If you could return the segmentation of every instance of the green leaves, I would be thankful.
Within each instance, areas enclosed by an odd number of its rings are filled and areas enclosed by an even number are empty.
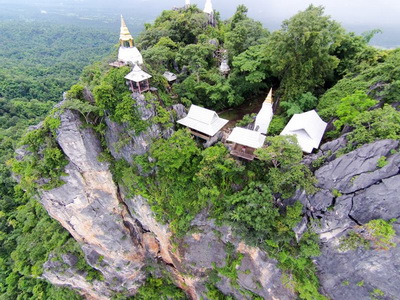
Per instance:
[[[337,131],[339,131],[343,125],[347,124],[348,125],[353,125],[355,119],[358,115],[374,105],[377,104],[377,101],[370,98],[362,91],[356,91],[355,93],[340,100],[340,104],[337,107],[336,114],[340,119],[334,122]]]
[[[300,12],[290,19],[283,22],[282,29],[273,33],[269,40],[269,45],[271,56],[271,65],[274,72],[281,80],[281,86],[284,100],[292,100],[297,98],[302,94],[306,92],[311,92],[318,86],[322,86],[326,78],[338,65],[339,59],[331,55],[329,51],[339,40],[343,30],[338,23],[323,15],[323,8],[310,5],[305,11]]]

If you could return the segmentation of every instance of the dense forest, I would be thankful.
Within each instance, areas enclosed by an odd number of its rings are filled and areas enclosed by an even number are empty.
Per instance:
[[[347,143],[340,156],[375,140],[400,138],[400,112],[396,109],[400,98],[400,50],[380,50],[367,45],[375,32],[371,31],[359,36],[345,31],[339,24],[324,14],[323,8],[312,6],[283,22],[281,29],[271,32],[260,23],[248,17],[246,7],[241,5],[229,20],[221,20],[217,12],[212,19],[195,6],[163,12],[152,24],[146,24],[136,43],[144,58],[144,69],[153,76],[150,84],[157,89],[157,102],[150,91],[143,96],[156,110],[156,115],[146,121],[141,118],[136,100],[127,89],[124,78],[131,68],[110,68],[107,63],[112,57],[86,67],[78,80],[78,76],[84,66],[109,54],[115,41],[109,34],[73,28],[3,25],[1,56],[6,66],[0,71],[1,135],[1,230],[0,291],[4,299],[72,299],[80,297],[67,290],[57,289],[40,279],[44,262],[72,252],[80,258],[79,267],[86,275],[87,281],[102,280],[102,273],[87,265],[80,247],[59,224],[52,220],[37,201],[37,190],[49,190],[63,185],[61,177],[67,162],[55,139],[61,108],[79,112],[86,124],[95,130],[105,148],[101,159],[110,163],[114,178],[131,196],[140,195],[147,199],[158,221],[168,225],[178,246],[186,234],[194,229],[191,222],[202,210],[218,223],[231,226],[235,234],[250,245],[258,247],[275,259],[284,274],[282,281],[302,299],[324,299],[312,259],[320,254],[318,236],[309,228],[299,241],[292,229],[303,219],[303,205],[298,201],[289,201],[299,189],[311,194],[316,192],[314,170],[302,162],[303,154],[295,139],[277,136],[293,114],[315,109],[329,124],[326,140],[346,134]],[[257,150],[258,160],[248,163],[231,157],[226,147],[220,143],[205,149],[184,129],[175,127],[170,108],[175,104],[195,104],[219,111],[244,105],[252,99],[265,95],[270,87],[274,89],[276,110],[264,148]],[[176,129],[170,138],[155,138],[146,154],[133,156],[131,161],[114,158],[106,146],[106,118],[138,135],[145,132],[154,124],[160,124],[163,130]],[[134,299],[181,299],[185,297],[182,291],[172,285],[173,279],[150,270],[150,275]],[[228,246],[226,267],[215,267],[207,284],[207,298],[212,299],[233,299],[218,289],[217,283],[224,276],[235,282],[242,256]],[[364,224],[376,242],[392,248],[393,227],[387,219]],[[28,132],[19,143],[28,152],[23,159],[12,158],[16,142],[26,128],[44,119],[42,125]],[[162,74],[167,70],[176,73],[179,80],[171,87]],[[66,101],[44,118],[67,89]],[[219,66],[226,59],[230,67],[229,73],[220,73]],[[352,234],[359,246],[369,242],[360,235]],[[11,178],[10,167],[19,180],[18,186]],[[86,101],[89,89],[95,101]],[[22,41],[28,41],[29,45],[24,48]],[[245,294],[257,300],[257,295]]]
[[[41,265],[46,259],[47,252],[70,239],[69,234],[63,230],[61,226],[51,219],[40,205],[16,187],[6,163],[12,156],[18,141],[28,127],[39,123],[62,97],[63,92],[78,80],[84,67],[110,54],[116,42],[114,35],[107,31],[81,27],[57,25],[46,23],[0,22],[0,57],[1,61],[0,78],[0,159],[1,239],[0,288],[3,299],[74,299],[74,294],[53,287],[44,281],[35,279],[40,273]]]

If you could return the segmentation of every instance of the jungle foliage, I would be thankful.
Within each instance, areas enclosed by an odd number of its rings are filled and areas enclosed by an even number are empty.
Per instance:
[[[6,162],[10,160],[20,138],[29,126],[39,123],[62,97],[62,93],[75,83],[79,77],[83,67],[107,55],[113,47],[114,37],[111,33],[100,30],[69,26],[40,23],[6,22],[0,24],[0,58],[1,62],[0,75],[0,244],[0,294],[2,299],[81,299],[76,293],[66,288],[58,288],[39,278],[43,269],[43,264],[49,257],[50,253],[62,253],[68,249],[80,258],[80,265],[85,272],[94,272],[87,265],[80,249],[75,249],[76,243],[69,234],[54,220],[50,218],[44,209],[33,197],[34,187],[41,183],[42,188],[51,188],[63,183],[58,178],[63,172],[65,161],[63,154],[54,141],[54,132],[59,124],[58,118],[48,117],[41,128],[31,131],[24,137],[23,144],[29,144],[30,157],[20,162],[14,161],[14,171],[23,177],[21,184],[16,186]]]
[[[161,124],[164,129],[172,127],[170,106],[175,103],[196,104],[217,110],[238,106],[256,94],[263,93],[272,86],[276,89],[275,98],[279,105],[271,125],[265,148],[255,151],[259,159],[248,163],[233,158],[222,143],[203,150],[187,130],[179,129],[168,138],[159,138],[152,143],[148,153],[134,157],[132,165],[123,160],[115,161],[104,150],[112,166],[114,178],[131,195],[142,195],[148,200],[158,220],[169,224],[177,242],[193,229],[190,222],[200,213],[206,213],[220,224],[230,224],[236,234],[250,244],[261,248],[277,260],[284,274],[282,282],[302,299],[325,299],[318,291],[319,285],[312,257],[320,255],[317,236],[307,231],[298,241],[292,229],[302,218],[302,205],[298,202],[288,206],[282,206],[283,200],[292,197],[297,189],[303,189],[308,193],[315,192],[315,179],[310,169],[301,163],[302,153],[294,137],[276,136],[292,115],[316,108],[327,121],[335,119],[333,137],[345,127],[349,129],[347,151],[378,139],[400,139],[400,114],[392,105],[400,99],[399,68],[399,50],[377,50],[367,45],[372,32],[362,37],[345,31],[339,24],[324,14],[323,8],[312,6],[283,22],[282,28],[272,33],[247,16],[247,7],[240,5],[231,19],[223,21],[215,14],[215,26],[211,26],[207,16],[195,6],[163,12],[152,24],[147,24],[137,43],[144,57],[146,71],[152,75],[152,85],[158,89],[156,98],[151,92],[143,95],[147,105],[155,107],[157,115],[146,121],[142,120],[136,101],[129,92],[124,79],[130,68],[110,68],[104,62],[92,64],[83,70],[79,83],[71,86],[61,109],[71,109],[80,113],[83,119],[104,139],[104,117],[121,124],[136,134],[143,132],[153,123]],[[74,299],[79,298],[70,291],[53,287],[40,279],[44,263],[50,256],[73,252],[79,259],[79,269],[87,273],[89,278],[101,279],[101,275],[86,265],[79,247],[58,223],[51,219],[32,196],[37,188],[53,188],[63,184],[61,178],[66,161],[54,138],[59,121],[56,116],[48,117],[40,127],[29,132],[22,141],[28,154],[24,160],[10,160],[17,139],[27,127],[41,120],[65,90],[75,83],[80,69],[92,59],[99,58],[86,50],[91,47],[103,56],[112,44],[108,37],[66,28],[65,40],[56,33],[62,28],[49,29],[39,25],[34,29],[7,29],[9,33],[0,37],[0,42],[8,45],[0,56],[8,59],[5,64],[9,71],[0,71],[0,158],[1,162],[0,193],[0,240],[0,294],[5,299]],[[165,279],[152,276],[139,291],[137,299],[153,299],[157,297],[184,299],[184,294]],[[393,233],[386,224],[372,223],[365,229],[385,246],[390,245]],[[215,270],[218,274],[234,280],[240,256],[233,252],[226,267]],[[14,173],[20,176],[20,184],[15,187],[4,161],[11,161]],[[162,75],[167,70],[178,74],[178,81],[170,87]],[[230,74],[221,74],[218,69],[222,59],[229,59]],[[208,293],[218,299],[226,297],[214,286],[210,284]],[[31,47],[18,47],[25,34],[33,38]],[[86,94],[90,89],[93,99]],[[374,107],[379,100],[379,108]]]

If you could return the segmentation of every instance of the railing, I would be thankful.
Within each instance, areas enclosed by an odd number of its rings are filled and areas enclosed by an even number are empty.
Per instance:
[[[250,161],[254,160],[255,156],[254,154],[251,154],[240,151],[234,150],[233,149],[230,153],[230,154],[238,157],[243,158],[247,160],[251,160]]]

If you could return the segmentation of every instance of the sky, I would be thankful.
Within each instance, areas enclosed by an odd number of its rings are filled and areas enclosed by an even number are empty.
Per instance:
[[[400,47],[400,0],[394,0],[283,0],[279,1],[267,0],[212,0],[214,9],[220,12],[223,19],[230,18],[239,4],[243,4],[249,8],[248,15],[264,24],[268,29],[273,30],[279,29],[282,21],[291,17],[299,11],[306,9],[309,4],[325,6],[325,13],[340,23],[349,31],[354,31],[359,34],[365,31],[377,28],[381,29],[385,32],[378,37],[381,41],[390,38],[395,45]],[[141,24],[152,21],[160,14],[162,10],[174,7],[182,7],[186,0],[68,0],[0,0],[0,14],[3,4],[18,5],[26,5],[34,10],[47,12],[56,9],[71,10],[71,14],[83,14],[107,12],[109,18],[117,21],[119,14],[123,13],[127,19]],[[191,4],[196,4],[202,9],[206,0],[191,0]]]

